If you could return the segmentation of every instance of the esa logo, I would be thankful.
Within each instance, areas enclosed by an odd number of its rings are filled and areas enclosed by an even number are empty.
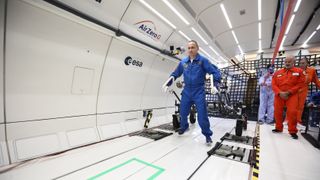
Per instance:
[[[142,67],[143,63],[143,62],[133,59],[131,58],[133,57],[127,56],[124,61],[124,62],[126,65],[130,65],[131,64],[135,66]]]

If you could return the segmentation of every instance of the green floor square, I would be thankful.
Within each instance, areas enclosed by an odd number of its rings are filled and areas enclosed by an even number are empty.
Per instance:
[[[138,159],[137,158],[133,158],[125,162],[111,168],[96,175],[92,177],[88,178],[88,180],[95,180],[100,177],[105,175],[130,163],[135,161],[145,165],[153,168],[158,170],[159,171],[149,177],[147,180],[152,180],[154,179],[161,174],[164,170],[164,169],[154,165]]]

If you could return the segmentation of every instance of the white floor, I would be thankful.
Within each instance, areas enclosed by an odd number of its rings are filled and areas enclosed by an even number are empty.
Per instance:
[[[214,142],[212,146],[205,145],[205,138],[201,133],[198,125],[192,125],[187,133],[181,136],[175,134],[160,140],[156,141],[137,136],[131,137],[127,136],[79,149],[55,156],[34,160],[20,166],[8,172],[0,174],[0,180],[11,179],[64,179],[130,179],[134,180],[149,179],[167,179],[183,180],[188,179],[193,173],[192,180],[199,179],[244,180],[251,179],[250,168],[248,164],[228,159],[215,156],[208,157],[207,153],[220,138],[227,132],[233,132],[236,120],[211,118],[211,127],[214,132],[213,140]],[[269,180],[271,179],[282,180],[319,179],[320,175],[320,150],[313,148],[301,135],[297,141],[292,139],[287,132],[280,134],[271,134],[272,126],[266,125],[260,125],[261,146],[260,151],[260,170],[259,179]],[[242,135],[254,136],[255,123],[250,123],[247,130]],[[228,144],[233,145],[234,143],[223,141],[223,144]],[[207,159],[198,170],[196,170],[205,159]],[[246,145],[236,144],[239,146],[250,148]]]

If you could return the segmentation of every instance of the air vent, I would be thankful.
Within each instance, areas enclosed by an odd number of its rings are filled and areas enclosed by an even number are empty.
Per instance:
[[[244,15],[246,13],[245,9],[241,9],[243,10],[240,10],[240,15]]]

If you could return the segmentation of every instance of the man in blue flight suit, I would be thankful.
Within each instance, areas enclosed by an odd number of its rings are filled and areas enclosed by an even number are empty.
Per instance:
[[[173,82],[175,80],[183,74],[185,86],[182,92],[182,95],[180,107],[180,114],[181,118],[180,123],[180,128],[178,134],[181,135],[188,130],[189,126],[187,119],[187,117],[189,114],[192,104],[195,104],[197,109],[198,115],[198,122],[202,130],[202,134],[206,137],[206,143],[211,145],[212,141],[211,137],[213,133],[210,129],[210,123],[208,118],[207,109],[207,104],[205,98],[205,79],[206,73],[213,74],[215,78],[211,77],[215,82],[220,81],[221,76],[219,70],[214,66],[210,63],[208,59],[198,54],[199,47],[197,42],[193,40],[188,42],[188,54],[189,56],[181,60],[179,64],[168,80],[166,82],[163,87],[165,91]],[[211,85],[211,92],[213,93],[217,92],[217,89]]]

